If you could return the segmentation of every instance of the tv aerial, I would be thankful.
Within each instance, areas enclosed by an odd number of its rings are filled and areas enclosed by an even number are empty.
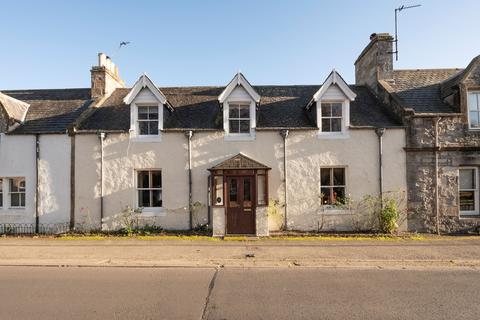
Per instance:
[[[415,5],[407,6],[403,5],[395,9],[395,38],[393,41],[395,44],[395,51],[392,52],[392,54],[395,54],[396,61],[398,61],[398,13],[399,13],[404,10],[420,7],[421,5],[422,4],[419,4]]]

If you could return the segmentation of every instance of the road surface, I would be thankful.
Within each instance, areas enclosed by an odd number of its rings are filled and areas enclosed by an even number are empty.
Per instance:
[[[478,319],[480,314],[480,271],[464,269],[428,269],[320,268],[158,268],[117,268],[0,267],[0,319],[231,319],[452,319]]]

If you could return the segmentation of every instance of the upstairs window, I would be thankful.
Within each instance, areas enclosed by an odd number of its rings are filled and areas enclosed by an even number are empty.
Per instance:
[[[469,120],[469,127],[472,129],[480,129],[480,92],[472,92],[468,93],[468,100]]]
[[[138,203],[138,207],[143,208],[148,207],[146,208],[162,207],[162,176],[160,170],[143,170],[141,171],[137,171],[137,181]]]
[[[473,215],[478,214],[478,198],[479,194],[478,179],[478,172],[477,168],[463,168],[459,170],[459,193],[460,215]]]
[[[138,121],[139,135],[159,135],[159,110],[158,106],[138,106]]]
[[[342,117],[343,119],[342,110],[342,103],[338,102],[329,103],[321,102],[321,132],[342,132]]]
[[[229,103],[229,133],[234,134],[250,134],[250,103]]]
[[[339,205],[344,204],[346,192],[345,191],[346,186],[345,173],[345,168],[321,168],[320,172],[321,178],[321,201],[322,205],[331,206]]]
[[[15,208],[25,208],[26,188],[25,178],[12,178],[8,180],[10,181],[9,187],[10,203],[10,207]]]

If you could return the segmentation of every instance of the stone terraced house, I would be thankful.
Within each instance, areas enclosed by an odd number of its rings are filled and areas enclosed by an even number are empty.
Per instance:
[[[409,216],[399,227],[403,230],[456,231],[477,227],[479,211],[477,140],[480,108],[480,72],[476,59],[464,70],[393,70],[391,38],[388,34],[374,35],[355,63],[356,83],[349,86],[334,69],[320,85],[252,85],[241,72],[223,87],[157,87],[147,75],[141,75],[132,87],[126,87],[112,61],[105,54],[99,54],[98,65],[91,68],[91,88],[80,89],[24,90],[3,90],[0,94],[0,229],[24,226],[25,232],[74,228],[112,230],[122,226],[129,208],[140,208],[139,223],[179,230],[208,224],[216,237],[228,234],[248,234],[265,236],[276,230],[327,231],[355,230],[369,224],[352,206],[338,205],[347,199],[353,203],[365,197],[407,192]]]

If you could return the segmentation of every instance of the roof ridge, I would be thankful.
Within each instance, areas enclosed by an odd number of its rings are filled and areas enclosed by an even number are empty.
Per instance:
[[[91,88],[87,87],[83,88],[51,88],[33,89],[0,89],[0,92],[15,92],[34,91],[58,91],[77,90],[91,90]]]
[[[465,69],[463,68],[427,68],[423,69],[417,68],[418,69],[413,68],[411,69],[395,69],[393,70],[394,72],[399,71],[460,71]]]

